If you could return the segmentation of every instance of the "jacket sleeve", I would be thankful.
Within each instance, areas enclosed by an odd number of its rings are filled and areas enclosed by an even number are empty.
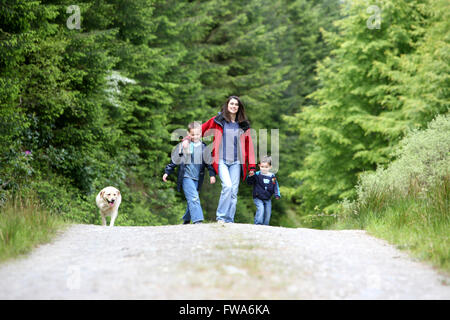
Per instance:
[[[247,175],[246,180],[247,184],[250,185],[254,185],[256,181],[256,177],[257,175],[255,174],[252,176]]]
[[[207,170],[208,168],[209,176],[211,177],[215,177],[216,175],[216,173],[213,166],[210,164],[206,164]]]
[[[276,179],[275,191],[274,194],[276,198],[281,198],[281,196],[279,188],[278,179]]]
[[[214,168],[212,165],[213,160],[212,157],[210,148],[204,143],[203,142],[203,147],[202,158],[204,166],[208,169],[209,175],[211,177],[215,177],[216,175],[216,173]]]
[[[206,135],[206,136],[210,136],[212,134],[210,131],[207,135],[208,130],[214,127],[214,120],[215,116],[211,118],[206,122],[202,124],[202,137]]]
[[[176,147],[172,153],[171,157],[171,161],[165,168],[165,173],[169,175],[173,173],[175,169],[183,160],[183,149],[181,143],[179,143]]]
[[[250,132],[251,132],[251,129],[248,129],[246,133],[246,146],[245,144],[246,152],[246,159],[245,159],[248,164],[248,166],[249,170],[253,170],[255,171],[257,170],[255,156],[254,147]]]
[[[172,161],[165,167],[165,170],[164,170],[167,175],[169,175],[173,173],[177,165]]]

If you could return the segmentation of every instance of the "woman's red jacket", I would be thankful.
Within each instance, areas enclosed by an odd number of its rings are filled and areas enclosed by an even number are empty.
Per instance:
[[[247,175],[247,171],[252,170],[256,170],[255,155],[253,143],[251,136],[251,130],[248,121],[239,122],[240,132],[240,148],[242,163],[241,177],[242,176],[243,181]],[[212,154],[213,161],[212,166],[218,175],[219,149],[222,140],[224,123],[225,119],[221,113],[218,115],[213,117],[206,122],[202,124],[202,136],[207,136],[214,135]]]

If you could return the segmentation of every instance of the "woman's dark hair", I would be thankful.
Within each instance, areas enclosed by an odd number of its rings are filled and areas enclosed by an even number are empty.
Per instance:
[[[230,122],[231,118],[228,109],[228,104],[231,99],[234,99],[238,101],[239,108],[237,113],[236,116],[236,121],[239,123],[244,121],[248,121],[248,119],[245,113],[245,109],[243,104],[239,97],[235,96],[230,96],[228,98],[223,106],[221,111],[226,121]]]

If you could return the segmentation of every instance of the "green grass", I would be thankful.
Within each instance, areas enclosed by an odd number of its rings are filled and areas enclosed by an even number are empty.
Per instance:
[[[36,246],[50,241],[55,236],[57,231],[63,228],[65,224],[63,220],[31,201],[24,203],[21,201],[15,201],[7,204],[0,209],[0,262],[30,252]]]
[[[449,207],[450,185],[448,175],[444,180],[425,192],[418,192],[414,190],[405,196],[394,191],[388,194],[384,193],[374,193],[362,203],[357,201],[347,206],[343,215],[339,215],[338,222],[332,227],[338,229],[364,229],[375,236],[386,240],[400,249],[406,250],[413,256],[420,260],[427,261],[440,270],[446,272],[450,272],[450,211]]]

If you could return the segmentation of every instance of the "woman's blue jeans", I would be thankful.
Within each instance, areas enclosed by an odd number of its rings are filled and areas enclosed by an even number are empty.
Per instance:
[[[225,222],[234,222],[234,218],[236,210],[237,198],[238,191],[240,179],[241,169],[241,165],[239,161],[229,162],[225,162],[222,160],[220,160],[218,166],[219,176],[221,180],[222,185],[222,189],[216,213],[216,219],[217,221],[221,220]]]
[[[267,200],[262,200],[258,198],[254,198],[253,200],[256,206],[256,211],[254,220],[254,224],[256,224],[269,225],[271,214],[271,199]]]
[[[198,185],[198,180],[194,180],[190,178],[185,177],[183,180],[182,186],[187,202],[187,208],[185,213],[182,219],[185,221],[192,221],[193,223],[204,220],[202,208],[200,202],[199,194],[197,189]]]

